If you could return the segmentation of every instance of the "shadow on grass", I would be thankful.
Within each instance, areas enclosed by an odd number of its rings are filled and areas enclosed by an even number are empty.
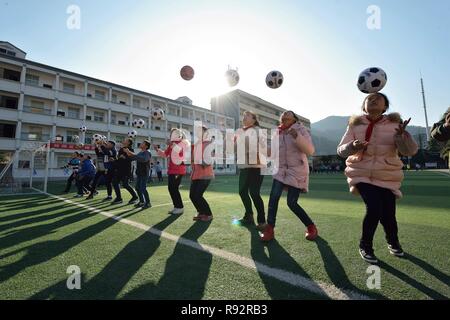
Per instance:
[[[184,244],[185,240],[179,239],[171,256],[167,259],[164,273],[157,284],[151,283],[144,284],[125,295],[124,299],[156,299],[195,300],[202,299],[207,281],[212,261],[212,255],[208,252],[195,249]],[[196,222],[180,237],[188,239],[190,245],[199,246],[198,240],[207,230],[211,222]]]

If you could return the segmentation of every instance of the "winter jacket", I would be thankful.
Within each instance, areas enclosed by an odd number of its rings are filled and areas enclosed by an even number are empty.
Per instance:
[[[81,161],[81,169],[77,172],[78,177],[83,178],[81,177],[87,176],[92,178],[95,176],[96,172],[96,168],[93,163],[92,160],[88,159]]]
[[[337,153],[342,157],[346,158],[346,166],[345,173],[350,188],[350,192],[354,194],[360,194],[355,185],[362,182],[370,184],[391,190],[397,198],[401,198],[403,193],[399,190],[404,176],[402,171],[403,163],[399,157],[398,152],[404,156],[412,156],[418,152],[418,145],[407,131],[401,136],[397,135],[396,130],[402,122],[399,113],[394,113],[382,116],[382,119],[374,125],[371,137],[368,145],[366,149],[358,152],[353,148],[353,141],[358,140],[364,142],[365,138],[366,130],[370,122],[365,115],[351,117],[345,133],[337,149]]]
[[[172,142],[168,148],[164,151],[159,150],[158,154],[163,157],[168,158],[168,170],[167,175],[186,175],[186,167],[185,163],[183,147],[185,147],[186,142],[182,141]],[[175,148],[178,148],[174,152],[178,152],[178,156],[176,159],[172,159],[173,144],[175,144]]]
[[[446,120],[446,116],[450,113],[450,108],[448,108],[448,109],[440,121],[434,124],[432,129],[431,132],[431,137],[436,140],[443,143],[443,145],[441,151],[441,157],[444,158],[448,158],[450,154],[450,127],[445,127],[444,125]]]
[[[213,164],[207,164],[204,162],[201,164],[196,164],[193,158],[192,165],[191,180],[209,180],[214,178],[214,175]],[[201,151],[201,156],[203,157],[204,151],[204,149],[212,142],[206,141],[204,141],[201,146],[199,144],[196,146],[201,147],[200,153]],[[192,153],[193,157],[194,157],[196,150],[195,146],[192,146]],[[203,158],[201,159],[204,160]]]

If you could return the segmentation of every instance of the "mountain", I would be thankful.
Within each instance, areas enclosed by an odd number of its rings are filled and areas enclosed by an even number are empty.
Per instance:
[[[335,155],[336,153],[337,146],[345,132],[350,116],[330,116],[321,120],[311,124],[312,137],[316,150],[316,155]],[[426,128],[419,126],[408,126],[407,129],[410,134],[415,138],[418,143],[420,139],[424,143],[426,143]]]

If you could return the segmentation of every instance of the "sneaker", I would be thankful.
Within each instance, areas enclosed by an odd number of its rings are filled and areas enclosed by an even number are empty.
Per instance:
[[[93,199],[94,195],[95,194],[90,193],[89,194],[86,199],[86,200],[90,200]]]
[[[76,198],[81,198],[84,196],[81,194],[77,194],[72,197]]]
[[[112,200],[113,199],[112,196],[108,196],[102,200],[103,202]]]
[[[212,215],[198,214],[198,215],[193,217],[193,220],[196,221],[202,221],[207,222],[212,220],[213,218],[213,216]]]
[[[179,215],[184,213],[184,208],[175,208],[169,213],[175,215]]]
[[[144,205],[144,203],[143,202],[139,202],[135,204],[134,207],[138,208],[139,207],[143,207]]]
[[[388,244],[388,247],[390,254],[394,255],[398,257],[402,257],[404,256],[404,252],[402,248],[398,242],[395,244]]]
[[[123,203],[123,200],[121,199],[116,198],[116,200],[115,198],[113,202],[112,200],[112,204],[119,204]]]
[[[150,203],[146,203],[144,204],[143,204],[141,208],[143,209],[147,209],[152,207]]]
[[[359,248],[359,252],[361,257],[367,262],[371,263],[372,264],[377,264],[378,262],[378,260],[374,254],[373,250],[368,250],[363,248]]]
[[[133,198],[127,203],[129,204],[133,204],[137,203],[138,199],[139,198]]]
[[[305,236],[306,239],[311,241],[315,240],[318,235],[318,231],[315,225],[313,224],[309,226],[308,226],[306,231]]]
[[[260,240],[265,242],[274,239],[274,227],[272,225],[268,224],[267,225],[264,231],[260,236]]]

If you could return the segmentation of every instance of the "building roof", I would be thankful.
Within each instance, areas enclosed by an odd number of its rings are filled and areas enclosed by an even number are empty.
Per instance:
[[[9,42],[5,41],[0,41],[0,45],[5,44],[12,46],[12,47],[21,52],[25,54],[27,53]]]

